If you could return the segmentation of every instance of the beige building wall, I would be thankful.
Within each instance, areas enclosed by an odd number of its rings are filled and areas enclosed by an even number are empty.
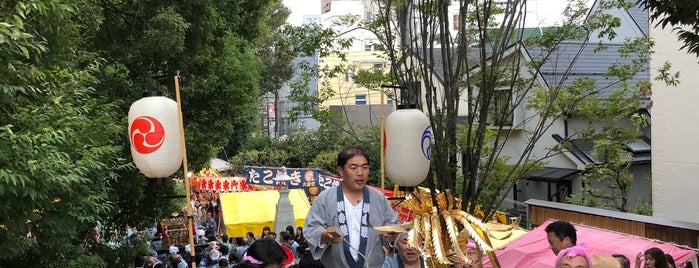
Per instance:
[[[352,76],[357,70],[361,69],[368,70],[374,68],[382,68],[385,72],[389,71],[390,66],[387,60],[379,56],[380,51],[362,51],[358,52],[347,52],[346,55],[347,62],[342,62],[340,58],[335,55],[321,59],[322,65],[332,69],[335,66],[343,65],[343,69],[348,70],[340,74],[335,78],[323,78],[319,85],[319,92],[325,91],[324,87],[329,87],[334,91],[334,95],[327,101],[322,104],[327,107],[332,106],[356,105],[357,95],[364,95],[366,101],[365,105],[376,104],[381,104],[381,98],[380,90],[373,90],[362,87],[354,82]],[[384,96],[384,105],[387,101],[388,97]]]
[[[658,74],[658,68],[668,61],[672,64],[672,71],[680,71],[680,84],[676,87],[671,87],[653,80],[652,105],[651,111],[652,133],[652,192],[654,216],[670,219],[699,223],[699,216],[696,205],[699,201],[699,118],[696,114],[699,107],[699,60],[696,56],[687,54],[686,50],[680,50],[681,45],[677,40],[676,34],[667,29],[653,28],[650,33],[656,43],[655,52],[651,61],[651,80]]]

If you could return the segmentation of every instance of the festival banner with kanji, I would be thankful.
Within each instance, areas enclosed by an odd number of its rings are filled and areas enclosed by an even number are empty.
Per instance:
[[[326,171],[319,169],[291,168],[287,168],[287,175],[292,178],[288,185],[289,189],[294,189],[303,188],[306,193],[310,195],[308,188],[316,186],[321,191],[340,184],[342,179]],[[263,185],[272,187],[277,186],[274,179],[281,174],[283,168],[277,167],[259,167],[245,166],[248,173],[247,180],[247,185]],[[401,222],[407,222],[412,220],[413,216],[413,211],[397,204],[392,206],[398,217]],[[387,197],[393,197],[393,191],[385,189],[382,190]],[[368,185],[377,190],[381,191],[380,187]]]
[[[321,191],[331,187],[339,185],[341,181],[339,177],[320,169],[294,168],[286,168],[288,177],[289,175],[292,179],[287,186],[291,189],[317,187],[321,190]],[[247,174],[247,184],[263,185],[272,186],[276,186],[274,179],[283,172],[281,167],[260,167],[246,166]]]
[[[222,193],[237,192],[254,191],[255,189],[252,185],[248,185],[245,177],[195,177],[192,184],[194,185],[197,191],[204,193]]]

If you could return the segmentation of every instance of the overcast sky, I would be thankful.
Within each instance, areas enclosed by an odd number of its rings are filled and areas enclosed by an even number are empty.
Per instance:
[[[562,13],[568,3],[566,0],[528,0],[527,7],[527,20],[525,24],[526,27],[535,27],[542,26],[540,27],[552,26],[557,23],[559,24],[564,19]],[[588,7],[592,5],[593,0],[586,0]]]
[[[562,12],[567,4],[568,0],[528,0],[528,7],[526,27],[551,26],[563,20]],[[292,13],[287,21],[292,24],[299,25],[303,23],[303,15],[308,14],[320,14],[320,1],[318,0],[311,1],[305,0],[284,0],[283,3],[291,9]],[[588,2],[588,6],[592,4],[594,0],[585,0]]]

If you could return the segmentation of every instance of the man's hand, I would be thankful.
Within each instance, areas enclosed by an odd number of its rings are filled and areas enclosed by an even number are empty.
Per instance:
[[[336,227],[331,226],[321,233],[321,243],[324,244],[331,243],[335,244],[342,243],[343,239],[342,235]]]
[[[386,241],[392,244],[394,243],[399,233],[395,232],[389,232],[382,235]]]

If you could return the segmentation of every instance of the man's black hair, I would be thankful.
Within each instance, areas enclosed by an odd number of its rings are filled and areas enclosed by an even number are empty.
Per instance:
[[[630,268],[630,261],[625,255],[621,254],[612,254],[612,257],[617,258],[621,264],[622,268]]]
[[[363,147],[359,146],[347,146],[349,147],[345,147],[342,151],[338,153],[337,160],[337,167],[344,167],[344,166],[348,161],[350,159],[355,156],[361,155],[362,156],[366,159],[368,164],[370,164],[370,158],[368,153]]]
[[[545,233],[553,232],[556,237],[561,241],[566,237],[568,237],[573,245],[576,245],[577,239],[576,230],[572,224],[566,221],[556,221],[549,224],[545,229]]]
[[[282,246],[275,241],[268,239],[262,239],[258,240],[249,247],[246,253],[253,258],[258,261],[265,265],[272,264],[281,264],[287,257],[286,253],[283,249]]]
[[[292,241],[292,235],[286,232],[283,232],[281,236],[282,240],[285,241]]]
[[[221,245],[220,244],[219,250],[222,256],[227,256],[229,254],[230,250],[228,247],[229,246]]]
[[[275,236],[273,237],[277,238],[277,233],[275,232],[270,231],[267,236],[267,237],[264,238],[270,237],[268,236]]]

